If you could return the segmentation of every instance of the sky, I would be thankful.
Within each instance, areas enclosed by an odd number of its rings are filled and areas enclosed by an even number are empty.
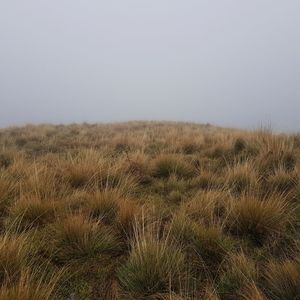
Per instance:
[[[255,128],[266,125],[280,131],[300,131],[300,0],[253,0],[249,1],[233,0],[94,0],[0,0],[0,127],[37,123],[108,122],[135,120],[170,120],[217,124],[228,127]]]

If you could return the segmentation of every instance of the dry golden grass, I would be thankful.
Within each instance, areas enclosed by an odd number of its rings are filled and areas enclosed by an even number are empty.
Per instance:
[[[254,262],[242,253],[240,254],[232,254],[228,259],[220,276],[220,279],[218,289],[222,299],[227,299],[238,298],[242,291],[251,284],[257,282],[258,275],[257,268]]]
[[[123,300],[131,299],[214,300],[254,299],[263,300],[296,299],[300,292],[300,226],[300,135],[275,134],[268,130],[244,131],[197,124],[169,122],[129,122],[111,124],[31,125],[0,130],[0,300],[84,299]]]
[[[263,293],[255,284],[250,284],[250,285],[240,292],[240,299],[247,300],[267,300],[266,296]]]
[[[300,266],[298,262],[292,261],[286,261],[274,262],[270,262],[267,266],[265,272],[265,277],[267,289],[267,294],[273,299],[296,299],[300,294],[300,272],[299,274]]]
[[[230,232],[242,238],[247,238],[257,245],[261,245],[269,240],[270,241],[275,240],[281,237],[285,234],[289,224],[293,223],[293,209],[289,204],[285,198],[278,194],[273,194],[267,198],[261,199],[251,195],[244,195],[239,199],[235,200],[233,204],[227,220]]]
[[[19,279],[15,284],[3,285],[0,291],[0,299],[3,300],[49,300],[55,298],[55,287],[58,281],[61,274],[54,275],[48,279],[43,276],[38,279],[35,278],[37,274],[30,274],[29,272],[25,272],[21,274]]]

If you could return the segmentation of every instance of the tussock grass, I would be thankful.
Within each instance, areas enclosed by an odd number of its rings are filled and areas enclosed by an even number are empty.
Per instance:
[[[240,292],[240,299],[247,300],[267,300],[266,296],[263,293],[255,284],[250,284],[250,285]]]
[[[70,184],[72,188],[78,188],[83,187],[89,183],[89,180],[91,180],[94,174],[94,170],[87,167],[77,166],[73,166],[68,168],[68,181]]]
[[[217,189],[221,187],[223,182],[221,181],[222,179],[211,171],[199,170],[199,175],[191,180],[192,181],[192,185],[200,189],[205,190],[212,190]]]
[[[300,294],[300,264],[294,261],[285,260],[287,261],[271,262],[266,266],[265,275],[266,284],[267,288],[266,291],[271,299],[297,299]]]
[[[278,169],[271,175],[267,178],[267,184],[269,188],[270,191],[276,191],[280,193],[288,192],[294,189],[296,186],[299,180],[297,174],[293,174],[282,169]]]
[[[126,158],[124,162],[124,166],[126,173],[133,175],[141,184],[150,184],[152,180],[151,176],[153,171],[152,167],[149,163],[149,159],[145,155],[138,153],[133,153],[130,157],[128,153],[126,153]]]
[[[153,296],[160,293],[165,293],[171,290],[179,289],[180,279],[184,270],[184,255],[179,248],[172,243],[167,237],[161,240],[158,239],[150,233],[146,234],[144,230],[136,230],[135,237],[129,257],[125,263],[118,271],[118,278],[123,289],[136,299],[141,299],[148,296]]]
[[[233,148],[235,154],[238,154],[242,152],[247,148],[247,144],[246,140],[241,137],[238,138],[234,141]]]
[[[91,258],[95,258],[99,255],[104,254],[108,254],[110,255],[119,251],[120,249],[120,245],[112,230],[98,222],[93,222],[84,218],[80,215],[75,215],[59,221],[55,224],[54,224],[49,233],[51,237],[50,242],[53,248],[53,253],[55,261],[62,262],[70,262],[73,260],[79,260]]]
[[[92,194],[86,199],[85,203],[89,216],[92,218],[102,222],[108,224],[112,223],[116,217],[118,213],[119,207],[119,203],[124,199],[121,199],[121,195],[119,194],[118,190],[110,190],[108,189],[103,191],[97,191],[96,193]]]
[[[238,295],[246,288],[257,280],[258,277],[257,268],[254,262],[243,254],[234,254],[228,258],[228,262],[224,266],[224,270],[220,277],[220,281],[218,285],[218,289],[222,299],[230,299],[234,298],[238,299]]]
[[[255,196],[248,195],[244,195],[241,199],[234,202],[231,211],[227,220],[231,232],[241,237],[244,237],[249,239],[258,245],[262,244],[268,240],[270,240],[278,238],[284,234],[288,224],[292,221],[292,209],[284,198],[277,194],[273,194],[269,198],[259,199]]]
[[[53,277],[49,280],[43,280],[43,278],[37,281],[29,274],[25,272],[21,276],[17,283],[11,286],[4,285],[0,290],[0,299],[3,300],[48,300],[53,299],[54,293],[55,288],[58,280],[59,274]]]
[[[170,235],[180,247],[182,247],[187,257],[187,264],[190,265],[190,269],[196,277],[203,277],[203,273],[208,274],[212,277],[215,276],[220,265],[226,257],[234,248],[234,241],[227,236],[223,234],[221,228],[216,226],[211,226],[207,227],[191,221],[186,215],[182,214],[174,217],[170,226]]]
[[[193,198],[186,202],[182,204],[182,209],[187,215],[187,216],[196,221],[208,225],[219,224],[221,225],[226,217],[228,209],[230,208],[231,200],[231,196],[229,192],[221,190],[217,191],[211,190],[213,191],[198,192]]]
[[[52,222],[55,220],[56,203],[52,201],[44,201],[34,197],[30,198],[22,198],[17,201],[10,209],[10,217],[8,220],[9,224],[16,227],[20,230],[26,230],[35,227],[40,227]]]
[[[0,170],[1,168],[5,169],[9,167],[13,162],[13,156],[10,154],[6,152],[1,152],[0,155]]]
[[[0,130],[0,300],[85,299],[125,300],[129,299],[216,300],[254,299],[263,300],[294,299],[299,295],[300,203],[299,160],[300,152],[298,135],[273,134],[269,129],[246,131],[198,124],[169,122],[129,122],[111,124],[31,125]]]
[[[207,287],[205,290],[203,297],[204,300],[220,300],[220,298],[217,292],[214,288],[210,287]]]
[[[13,201],[14,197],[18,195],[17,191],[16,190],[17,188],[15,184],[10,180],[9,179],[2,176],[0,176],[0,215],[2,216],[6,214],[7,214],[9,208]]]
[[[228,253],[234,248],[234,244],[232,240],[223,234],[220,228],[216,227],[210,227],[206,228],[204,227],[198,226],[195,232],[195,235],[192,244],[192,248],[195,252],[197,256],[201,259],[208,268],[208,272],[214,272],[217,267],[222,263]]]
[[[158,178],[167,178],[174,174],[179,177],[182,178],[188,178],[192,177],[194,172],[193,171],[192,167],[185,162],[178,158],[170,156],[162,156],[164,157],[159,157],[155,162],[153,169],[154,176]]]
[[[17,236],[12,234],[6,234],[0,238],[0,284],[11,284],[15,282],[20,278],[22,271],[26,270],[29,265],[30,253],[33,249],[29,246],[31,242],[28,236],[22,235]]]
[[[281,136],[277,136],[268,131],[258,131],[255,137],[254,135],[254,140],[259,150],[259,154],[256,161],[257,168],[259,172],[265,175],[273,174],[277,169],[282,169],[288,172],[292,171],[295,169],[297,162],[297,155],[294,149],[293,141],[290,137],[282,135]]]
[[[126,238],[130,238],[133,236],[134,232],[134,224],[138,219],[140,215],[140,210],[133,200],[127,199],[119,203],[119,208],[118,213],[116,217],[116,225],[119,229],[122,235],[125,235]]]
[[[260,179],[261,178],[257,175],[255,170],[253,166],[252,167],[248,162],[242,164],[238,163],[232,167],[228,168],[228,169],[225,175],[226,179],[226,184],[232,193],[237,193],[248,192],[257,190],[257,185]]]

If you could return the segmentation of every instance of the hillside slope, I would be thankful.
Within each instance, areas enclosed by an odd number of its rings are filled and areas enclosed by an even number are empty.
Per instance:
[[[204,299],[208,300],[221,299],[296,299],[300,294],[300,135],[276,135],[267,130],[249,132],[196,124],[161,122],[131,122],[117,124],[45,125],[0,129],[0,222],[1,226],[0,247],[0,300],[83,299],[167,299],[171,300]]]

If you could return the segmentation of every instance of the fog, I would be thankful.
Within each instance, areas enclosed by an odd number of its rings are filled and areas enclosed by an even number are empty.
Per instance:
[[[32,123],[108,122],[132,120],[173,120],[215,124],[232,127],[253,128],[267,124],[280,131],[300,131],[300,0],[254,0],[248,1],[234,0],[186,0],[121,0],[117,1],[85,0],[0,0],[0,127]]]

